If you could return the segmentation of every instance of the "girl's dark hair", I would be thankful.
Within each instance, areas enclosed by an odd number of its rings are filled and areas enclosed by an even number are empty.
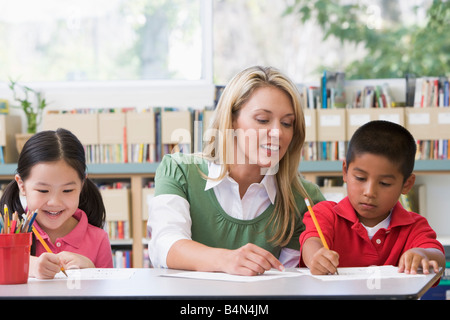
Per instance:
[[[23,181],[27,179],[34,165],[44,162],[53,162],[63,160],[76,171],[83,184],[79,199],[79,208],[85,212],[90,224],[102,228],[104,224],[106,215],[104,205],[101,194],[97,187],[90,179],[86,177],[86,164],[84,147],[75,135],[68,130],[59,128],[55,131],[43,131],[35,134],[26,142],[19,156],[16,173],[20,176]],[[5,204],[10,208],[10,212],[24,212],[20,199],[20,192],[16,180],[9,183],[0,199],[0,208],[3,208]]]
[[[388,121],[376,120],[365,124],[356,130],[349,143],[346,159],[347,164],[347,168],[357,155],[365,153],[369,153],[383,156],[390,160],[393,164],[398,165],[400,171],[403,175],[405,182],[413,172],[416,152],[416,143],[414,138],[408,130],[402,126]]]

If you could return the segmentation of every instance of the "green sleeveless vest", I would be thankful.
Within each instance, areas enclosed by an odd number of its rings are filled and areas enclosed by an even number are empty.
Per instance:
[[[208,162],[199,156],[177,153],[170,155],[165,155],[156,172],[155,179],[155,196],[163,194],[173,194],[181,196],[189,202],[190,206],[192,240],[211,247],[231,249],[236,249],[248,243],[252,243],[266,249],[278,258],[282,247],[272,245],[268,241],[274,234],[274,227],[270,219],[274,208],[272,204],[259,216],[251,220],[242,220],[231,217],[222,209],[216,197],[213,189],[205,190],[206,181],[199,172],[200,169],[206,176],[208,172]],[[303,199],[300,194],[294,193],[301,216],[297,216],[294,235],[286,247],[299,250],[299,237],[304,228],[302,218],[307,209]],[[315,204],[325,199],[315,184],[302,180],[303,185]]]

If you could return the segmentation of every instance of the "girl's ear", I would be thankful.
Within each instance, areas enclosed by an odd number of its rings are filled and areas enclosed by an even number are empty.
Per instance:
[[[23,181],[19,175],[17,173],[15,176],[15,180],[17,183],[19,190],[21,194],[21,195],[25,196],[24,182]]]
[[[414,185],[415,181],[415,174],[411,174],[408,179],[407,179],[403,185],[402,192],[400,193],[404,194],[407,194],[411,189]]]

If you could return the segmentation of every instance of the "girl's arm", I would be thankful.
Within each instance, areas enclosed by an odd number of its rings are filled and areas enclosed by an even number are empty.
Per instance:
[[[220,272],[241,275],[257,275],[273,268],[283,271],[284,267],[271,253],[255,245],[250,243],[235,250],[208,247],[192,240],[179,240],[172,245],[167,256],[167,265],[169,268],[199,271]]]
[[[63,251],[57,254],[57,255],[64,267],[64,268],[69,269],[70,269],[96,268],[93,262],[87,257],[80,254],[75,253],[67,251]]]
[[[56,254],[50,253],[44,253],[39,256],[40,257],[30,256],[29,277],[32,277],[42,279],[53,279],[56,274],[60,272],[61,268],[61,262],[59,258]]]

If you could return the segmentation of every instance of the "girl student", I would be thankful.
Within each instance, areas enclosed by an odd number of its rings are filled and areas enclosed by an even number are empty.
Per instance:
[[[1,208],[6,204],[11,211],[16,211],[20,214],[24,212],[20,196],[25,198],[27,210],[38,211],[34,225],[53,253],[47,253],[42,244],[33,237],[33,242],[31,252],[29,273],[31,277],[42,278],[52,278],[59,272],[62,266],[66,269],[77,268],[107,268],[113,266],[111,248],[107,233],[102,229],[105,219],[105,209],[101,195],[95,184],[87,178],[84,148],[79,140],[69,131],[62,128],[55,131],[43,131],[35,134],[26,142],[19,157],[15,178],[6,188],[0,200]]]
[[[189,155],[178,153],[165,156],[157,169],[155,177],[155,195],[149,202],[148,229],[150,233],[149,252],[153,266],[202,271],[214,271],[244,275],[256,275],[272,268],[282,270],[286,267],[295,267],[299,262],[299,250],[298,237],[303,230],[302,216],[307,209],[304,200],[305,196],[314,202],[325,200],[317,186],[301,178],[298,171],[305,134],[304,118],[297,89],[291,81],[275,68],[255,66],[244,70],[236,75],[226,87],[217,106],[212,124],[209,128],[212,138],[207,142],[203,153],[199,155]]]

